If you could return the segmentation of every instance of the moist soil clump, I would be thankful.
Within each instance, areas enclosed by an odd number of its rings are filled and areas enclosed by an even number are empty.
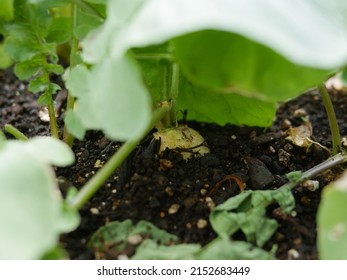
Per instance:
[[[100,227],[112,221],[123,221],[130,218],[134,223],[144,219],[173,234],[177,235],[182,243],[198,243],[204,246],[217,236],[209,223],[209,214],[213,208],[241,191],[241,187],[244,183],[247,189],[275,189],[287,182],[286,174],[293,171],[310,169],[330,156],[325,147],[331,149],[331,142],[329,126],[325,110],[318,92],[313,90],[290,101],[279,105],[273,126],[266,128],[227,125],[223,127],[213,124],[188,122],[188,125],[198,131],[205,139],[212,153],[186,161],[175,151],[166,150],[162,156],[158,157],[158,142],[153,140],[150,135],[140,143],[133,153],[81,210],[81,224],[76,230],[61,237],[61,242],[68,252],[71,259],[94,259],[95,255],[87,245],[92,234]],[[268,215],[279,222],[279,228],[265,246],[267,250],[275,249],[275,257],[281,259],[317,259],[316,236],[316,217],[322,189],[329,181],[334,180],[341,171],[339,168],[318,177],[320,188],[314,192],[299,186],[293,190],[297,206],[290,215],[281,213],[275,204],[268,209]],[[8,122],[30,137],[37,135],[48,135],[48,124],[39,115],[43,108],[37,105],[37,96],[27,92],[26,84],[17,80],[10,70],[0,72],[0,94],[1,127]],[[60,188],[65,195],[70,184],[80,189],[120,147],[121,143],[111,141],[98,131],[87,132],[84,142],[75,140],[73,148],[76,156],[76,162],[72,167],[56,169]],[[309,122],[312,127],[312,140],[318,143],[305,147],[297,146],[286,139],[289,127],[297,127]],[[344,92],[330,91],[342,135],[346,135],[347,96]],[[65,96],[63,92],[57,95],[60,109]],[[245,240],[243,234],[234,234],[233,239]],[[64,113],[59,109],[58,119],[62,123]]]

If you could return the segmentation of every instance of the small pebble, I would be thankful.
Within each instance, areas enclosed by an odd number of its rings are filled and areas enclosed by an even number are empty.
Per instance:
[[[99,210],[96,208],[90,208],[90,212],[95,215],[98,215],[99,214]]]
[[[315,180],[307,180],[301,185],[305,188],[311,191],[315,191],[319,189],[319,181]]]
[[[206,197],[206,198],[205,200],[209,209],[212,210],[215,208],[215,204],[211,197]]]
[[[288,253],[288,259],[297,259],[301,256],[300,255],[298,251],[294,249],[289,249],[287,253]]]
[[[130,236],[127,238],[127,242],[132,245],[136,245],[140,244],[143,240],[142,236],[139,234],[134,235]]]
[[[166,186],[165,191],[169,196],[173,196],[174,194],[173,189],[171,187],[167,187]]]
[[[180,205],[178,204],[172,204],[170,208],[169,207],[168,212],[169,214],[173,214],[177,213],[180,207]]]
[[[207,220],[203,219],[199,219],[197,223],[197,227],[198,229],[202,229],[206,227],[208,223]]]

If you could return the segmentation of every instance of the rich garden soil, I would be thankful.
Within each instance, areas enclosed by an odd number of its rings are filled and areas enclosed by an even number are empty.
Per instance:
[[[157,146],[149,136],[141,143],[120,169],[116,171],[106,183],[80,212],[82,221],[78,229],[62,237],[61,241],[72,259],[92,259],[96,256],[86,245],[91,235],[100,227],[111,221],[130,219],[134,221],[146,220],[179,237],[181,242],[206,244],[217,236],[207,222],[211,209],[240,191],[236,181],[230,175],[236,176],[247,184],[247,189],[274,189],[286,182],[285,173],[297,170],[306,170],[321,162],[329,156],[328,152],[318,145],[314,144],[307,148],[298,147],[286,140],[287,130],[290,126],[297,127],[307,119],[311,122],[313,130],[312,139],[329,148],[331,144],[328,121],[320,96],[317,91],[313,90],[296,99],[280,105],[273,126],[268,128],[240,127],[228,125],[223,127],[212,124],[204,124],[189,122],[189,126],[199,131],[208,143],[211,153],[201,158],[196,158],[186,162],[174,152],[167,151],[161,158],[156,154]],[[339,169],[316,178],[320,183],[320,188],[314,192],[299,186],[294,191],[296,202],[295,211],[290,215],[279,215],[275,205],[269,209],[268,215],[278,220],[280,226],[276,233],[266,245],[264,249],[276,248],[276,257],[280,259],[317,259],[316,236],[316,216],[322,188],[339,173]],[[8,122],[29,136],[48,135],[48,123],[39,118],[39,112],[43,109],[36,103],[36,96],[27,92],[26,85],[15,78],[10,70],[0,72],[0,97],[1,127]],[[113,153],[120,147],[120,143],[110,141],[99,132],[88,132],[85,141],[75,141],[73,148],[76,155],[76,163],[72,167],[56,170],[62,192],[71,184],[79,188],[95,174]],[[334,91],[331,93],[342,135],[347,134],[347,94]],[[61,93],[57,95],[59,108],[65,96]],[[63,112],[59,112],[59,120],[62,124]],[[243,239],[243,235],[235,235],[235,239]]]

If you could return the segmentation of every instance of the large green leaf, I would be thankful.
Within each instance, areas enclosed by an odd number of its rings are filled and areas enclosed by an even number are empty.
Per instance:
[[[244,96],[255,97],[266,100],[275,101],[280,101],[297,95],[309,87],[313,87],[326,78],[330,71],[317,70],[310,68],[294,64],[272,50],[266,47],[239,35],[220,31],[203,31],[183,36],[173,40],[176,54],[184,72],[189,79],[195,83],[226,94],[233,94],[237,93]]]
[[[245,0],[241,1],[233,0],[217,0],[213,1],[207,0],[192,1],[180,0],[173,1],[151,0],[130,1],[115,0],[108,3],[108,20],[99,34],[93,34],[105,40],[105,32],[112,37],[107,38],[108,47],[113,51],[113,55],[120,55],[130,48],[135,47],[141,47],[164,42],[174,37],[201,30],[220,30],[239,34],[269,47],[282,54],[290,60],[297,63],[319,68],[333,68],[343,65],[347,58],[347,36],[345,23],[341,18],[341,11],[347,4],[341,0]],[[99,50],[88,43],[89,55],[98,55]],[[107,33],[113,28],[118,29],[123,28],[121,32]],[[99,41],[94,35],[90,41]],[[127,25],[123,26],[125,21]]]
[[[8,21],[12,19],[14,15],[14,11],[13,0],[2,0],[0,3],[0,18],[4,19],[4,20]]]
[[[101,27],[90,34],[83,43],[83,57],[88,63],[103,64],[111,58],[117,60],[125,55],[129,49],[146,47],[164,43],[172,39],[174,50],[174,54],[178,60],[185,78],[192,82],[192,86],[180,89],[178,99],[179,109],[189,109],[189,118],[201,121],[207,121],[222,124],[228,123],[266,126],[270,124],[274,114],[274,102],[291,98],[323,81],[330,73],[347,62],[347,25],[342,16],[347,7],[347,2],[340,0],[285,0],[281,1],[269,0],[223,0],[175,1],[145,0],[128,1],[114,0],[107,3],[107,19]],[[146,83],[150,79],[149,86],[157,102],[160,91],[159,86],[163,84],[163,64],[156,62],[151,64],[156,70],[152,70],[147,64],[141,62],[145,71]],[[262,101],[253,102],[254,97]],[[208,110],[211,103],[213,110]],[[216,96],[216,92],[224,94]]]
[[[324,188],[322,196],[322,201],[320,205],[317,218],[318,228],[318,243],[319,257],[322,259],[340,259],[347,260],[347,178],[345,174],[341,179],[332,183],[328,186]]]
[[[71,71],[66,84],[73,95],[78,98],[76,112],[85,128],[90,129],[102,129],[111,139],[122,140],[133,139],[139,137],[148,126],[150,120],[151,106],[151,102],[150,97],[140,74],[138,67],[131,58],[127,56],[119,59],[112,59],[106,60],[95,66],[90,70],[83,66],[78,66]]]
[[[63,205],[53,170],[50,166],[50,163],[64,166],[73,162],[74,158],[73,154],[66,144],[49,137],[33,138],[27,142],[13,141],[8,141],[2,144],[0,151],[0,203],[1,207],[0,218],[0,259],[37,259],[42,257],[46,251],[56,246],[60,233],[73,230],[78,224],[77,212],[70,209]]]
[[[272,102],[268,102],[236,94],[219,94],[214,91],[195,85],[182,78],[180,82],[180,90],[177,105],[179,110],[188,110],[188,119],[211,123],[213,122],[223,126],[228,123],[239,125],[258,126],[265,127],[271,125],[276,111],[276,104]]]

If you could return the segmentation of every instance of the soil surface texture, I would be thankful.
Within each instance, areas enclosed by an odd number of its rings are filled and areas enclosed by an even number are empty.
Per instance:
[[[194,158],[186,162],[175,152],[167,150],[162,157],[157,156],[158,143],[153,141],[150,134],[86,205],[80,211],[82,221],[77,230],[62,237],[61,242],[67,250],[71,259],[94,259],[96,254],[86,245],[92,234],[100,227],[112,221],[122,221],[129,218],[134,222],[145,220],[179,237],[181,243],[198,243],[205,245],[217,236],[208,222],[211,209],[240,192],[239,181],[246,184],[246,189],[275,189],[287,182],[285,174],[298,170],[307,170],[328,158],[329,154],[324,147],[331,148],[330,131],[326,113],[319,94],[315,89],[295,99],[279,105],[273,125],[269,128],[243,127],[229,125],[222,127],[212,124],[189,122],[189,126],[197,130],[205,139],[212,153],[200,158]],[[322,189],[330,180],[334,179],[341,170],[337,169],[314,179],[319,181],[320,188],[313,192],[299,185],[293,192],[296,200],[295,210],[290,216],[278,213],[276,206],[270,207],[268,215],[279,222],[279,228],[264,248],[269,250],[276,244],[277,248],[275,256],[280,259],[317,259],[316,236],[316,217]],[[19,81],[10,70],[0,71],[0,117],[1,127],[8,122],[30,137],[49,134],[49,123],[44,120],[45,109],[37,105],[37,96],[27,92],[27,84]],[[76,155],[76,162],[73,166],[56,170],[62,192],[66,194],[66,186],[73,185],[78,188],[84,185],[120,147],[121,143],[111,141],[98,131],[88,132],[84,141],[75,141],[73,148]],[[319,143],[304,147],[297,146],[287,139],[289,128],[304,125],[308,120],[312,126],[312,140]],[[347,96],[344,92],[330,91],[342,135],[347,135]],[[63,108],[66,96],[63,91],[56,96],[59,122],[63,125]],[[235,234],[233,238],[243,240],[244,236]]]

